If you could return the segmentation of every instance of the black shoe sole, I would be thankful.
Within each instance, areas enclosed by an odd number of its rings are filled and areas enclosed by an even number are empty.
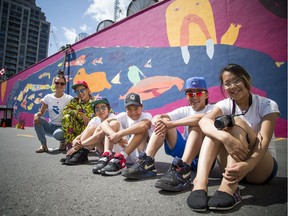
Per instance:
[[[187,182],[185,185],[181,184],[177,185],[178,186],[173,186],[159,182],[158,181],[155,183],[155,187],[163,190],[177,192],[182,191],[186,189],[191,185],[191,181]]]
[[[156,176],[157,174],[156,172],[152,171],[148,171],[147,173],[143,174],[135,174],[122,172],[122,176],[127,178],[130,179],[138,180],[146,178],[151,178]]]
[[[79,165],[89,163],[89,161],[85,161],[74,163],[72,161],[72,163],[68,161],[66,162],[65,160],[64,164],[67,165]]]

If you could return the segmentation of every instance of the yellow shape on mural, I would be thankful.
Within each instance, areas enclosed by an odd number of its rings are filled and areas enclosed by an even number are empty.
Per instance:
[[[203,1],[195,0],[176,0],[171,3],[167,8],[166,13],[166,18],[167,34],[170,46],[174,46],[205,45],[208,39],[212,39],[216,45],[217,40],[216,37],[216,33],[212,8],[208,0],[201,0]]]
[[[3,81],[1,84],[1,100],[4,101],[4,98],[6,90],[7,81]]]
[[[279,67],[285,63],[286,62],[275,62],[276,66]]]
[[[79,69],[75,76],[73,80],[73,83],[75,83],[80,80],[82,80],[86,81],[88,85],[91,92],[100,92],[104,90],[105,88],[109,89],[111,88],[111,84],[107,81],[106,74],[105,72],[96,72],[89,74],[87,74],[85,68],[80,68],[82,69]]]
[[[239,24],[235,24],[231,23],[230,26],[226,32],[222,37],[221,40],[221,44],[234,45],[234,44],[236,41],[238,37],[239,31],[242,26]]]

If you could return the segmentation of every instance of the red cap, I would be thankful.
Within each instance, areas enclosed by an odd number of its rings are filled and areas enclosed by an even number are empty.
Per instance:
[[[73,88],[75,90],[78,86],[82,86],[80,85],[87,87],[85,88],[89,88],[87,83],[84,81],[78,80],[80,81],[78,81],[72,86],[72,90]]]

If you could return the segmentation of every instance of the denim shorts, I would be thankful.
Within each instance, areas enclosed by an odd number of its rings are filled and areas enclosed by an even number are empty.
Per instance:
[[[182,158],[185,149],[186,143],[186,141],[178,130],[177,131],[177,138],[176,143],[173,149],[171,149],[169,145],[167,140],[165,138],[164,142],[164,146],[165,152],[167,155],[172,155],[170,156],[175,157],[177,156],[178,158]],[[191,165],[191,169],[196,171],[197,170],[198,158],[198,154],[192,162]]]
[[[273,169],[270,175],[264,182],[260,183],[261,184],[266,184],[272,180],[277,174],[278,170],[278,163],[274,157],[273,158],[274,164]],[[246,177],[245,177],[239,182],[249,184],[253,184],[246,180]]]

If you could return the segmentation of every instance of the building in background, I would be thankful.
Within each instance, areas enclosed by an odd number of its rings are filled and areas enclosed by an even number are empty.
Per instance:
[[[2,81],[42,60],[48,56],[49,37],[50,27],[50,23],[46,21],[45,15],[40,8],[36,6],[35,0],[0,0],[0,69],[6,68],[5,73],[0,78]]]

